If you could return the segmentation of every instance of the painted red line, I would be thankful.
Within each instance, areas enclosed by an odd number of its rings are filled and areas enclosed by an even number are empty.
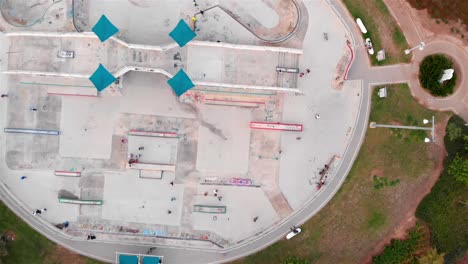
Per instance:
[[[259,124],[276,125],[285,125],[294,126],[298,126],[302,127],[304,125],[300,124],[292,124],[288,123],[272,122],[267,122],[257,121],[253,121],[255,122],[251,122],[251,124]]]
[[[243,101],[231,100],[215,99],[204,99],[207,101],[220,101],[225,102],[242,103],[248,103],[261,104],[265,104],[265,102],[249,101]]]
[[[350,50],[351,54],[351,59],[347,67],[346,72],[345,70],[344,80],[347,80],[347,76],[351,65],[354,59],[354,54],[353,50],[351,46],[351,44],[348,40],[347,42],[347,45]]]
[[[300,130],[283,129],[271,128],[263,128],[251,127],[251,129],[260,130],[267,130],[282,131],[287,131],[300,132],[304,131],[302,129]]]
[[[276,122],[277,123],[267,122],[251,122],[250,124],[250,128],[253,129],[272,130],[287,131],[291,131],[302,132],[303,130],[303,125],[301,124],[288,124]],[[271,126],[276,126],[274,125],[281,126],[291,126],[299,128],[300,129],[281,128],[276,128]],[[269,125],[269,127],[257,127],[254,125]]]
[[[56,93],[48,93],[46,94],[54,95],[69,96],[74,96],[89,97],[99,97],[96,95],[88,95],[72,94]]]

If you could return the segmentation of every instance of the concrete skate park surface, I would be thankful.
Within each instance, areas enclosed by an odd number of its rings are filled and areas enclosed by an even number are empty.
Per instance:
[[[201,10],[206,10],[203,15],[197,15],[197,25],[200,29],[197,33],[199,39],[214,41],[219,41],[237,44],[255,44],[261,39],[269,40],[286,39],[296,31],[298,26],[308,22],[300,21],[300,9],[296,1],[278,0],[251,1],[247,0],[235,1],[201,1],[195,9],[192,1],[185,1],[175,4],[170,1],[117,0],[111,2],[98,0],[94,1],[75,1],[75,23],[81,31],[89,31],[104,12],[120,29],[119,37],[126,41],[133,43],[158,45],[167,43],[171,41],[168,34],[181,18],[188,20]],[[127,10],[127,16],[121,16],[121,10]],[[294,35],[296,39],[304,36]],[[147,19],[151,17],[157,17],[157,19]]]
[[[344,82],[339,88],[332,85],[348,39],[346,31],[326,2],[307,1],[301,17],[307,17],[309,24],[278,46],[297,47],[303,40],[308,43],[293,58],[302,71],[307,68],[312,72],[293,80],[300,93],[236,90],[217,87],[205,92],[216,100],[229,96],[262,101],[254,107],[241,107],[229,104],[215,105],[181,102],[166,83],[167,77],[161,74],[137,72],[127,72],[120,78],[121,88],[113,88],[96,97],[69,97],[48,93],[51,87],[79,87],[92,90],[85,78],[43,76],[18,74],[1,76],[9,96],[1,122],[5,127],[32,128],[60,130],[60,136],[17,134],[1,134],[2,180],[27,209],[47,207],[49,212],[42,217],[50,223],[70,222],[70,227],[61,232],[82,239],[90,232],[98,233],[99,240],[116,241],[122,243],[153,244],[214,250],[229,250],[269,233],[320,195],[324,189],[317,190],[319,171],[332,160],[327,180],[334,181],[353,135],[363,98],[361,82]],[[112,39],[102,45],[97,39],[18,35],[9,37],[11,53],[1,66],[8,71],[33,71],[90,75],[100,62],[114,73],[127,65],[162,68],[172,74],[182,67],[196,80],[239,84],[289,87],[279,80],[275,69],[281,61],[280,53],[251,50],[237,50],[206,46],[194,46],[162,52],[143,51],[135,53]],[[121,29],[119,37],[132,43],[157,45],[171,43],[167,34],[180,18],[189,18],[199,10],[190,0],[179,5],[169,1],[119,1],[112,4],[106,1],[88,1],[78,10],[82,27],[90,28],[103,12]],[[230,3],[229,8],[258,24],[256,35],[263,30],[264,36],[280,37],[292,31],[297,17],[285,0]],[[198,39],[244,44],[264,43],[221,8],[214,8],[199,19]],[[130,154],[141,154],[141,162],[176,165],[175,172],[161,172],[162,178],[145,177],[137,170],[127,169]],[[249,129],[252,121],[304,124],[303,132],[257,130]],[[177,134],[176,138],[133,137],[129,131],[169,132]],[[58,197],[85,200],[102,200],[104,204],[91,206],[59,203]],[[57,49],[76,50],[77,58],[69,60],[57,59]],[[54,175],[53,170],[80,171],[82,177],[62,177]],[[329,32],[329,41],[323,40],[323,32]],[[153,9],[165,10],[156,17]],[[28,175],[27,181],[20,181],[21,175]],[[127,18],[120,12],[129,9]],[[183,60],[174,59],[177,51]],[[257,17],[266,8],[265,17]],[[197,85],[192,91],[203,89]],[[244,8],[252,3],[252,9]]]

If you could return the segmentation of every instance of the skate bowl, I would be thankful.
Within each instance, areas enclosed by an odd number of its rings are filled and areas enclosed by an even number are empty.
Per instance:
[[[43,19],[46,14],[51,7],[56,4],[64,0],[56,0],[58,1],[50,0],[5,0],[0,2],[0,11],[5,21],[11,25],[18,27],[29,27],[34,25]]]

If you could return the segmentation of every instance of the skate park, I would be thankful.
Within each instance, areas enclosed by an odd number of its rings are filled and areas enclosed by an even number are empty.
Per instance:
[[[301,17],[308,19],[307,27],[296,29],[289,39],[276,44],[263,42],[219,7],[206,12],[206,18],[199,18],[197,37],[183,47],[176,46],[167,35],[181,18],[191,27],[191,15],[200,11],[190,3],[174,10],[178,15],[165,30],[158,29],[150,34],[161,35],[153,42],[130,31],[134,24],[125,25],[111,10],[107,15],[122,31],[103,43],[91,32],[56,32],[19,30],[3,33],[2,45],[7,51],[2,64],[2,81],[8,88],[8,103],[4,105],[3,128],[57,130],[59,135],[8,133],[2,134],[2,169],[5,173],[2,182],[8,185],[12,194],[27,208],[48,207],[48,213],[41,216],[43,221],[52,225],[66,221],[70,223],[67,229],[56,231],[73,240],[81,239],[91,232],[101,241],[225,252],[242,246],[275,229],[320,196],[340,171],[345,157],[354,155],[347,150],[354,134],[365,96],[360,81],[344,81],[346,69],[351,62],[347,41],[354,40],[327,2],[311,1],[301,8]],[[100,63],[118,80],[99,93],[89,79]],[[195,85],[179,97],[168,83],[182,69]],[[221,41],[203,31],[218,15],[234,33],[224,35]],[[74,50],[74,59],[56,58],[59,50]],[[277,67],[311,72],[302,76],[278,71]],[[325,164],[329,164],[325,186],[320,185],[320,172]],[[91,26],[100,16],[90,12],[86,25]],[[285,124],[301,125],[302,131],[283,129]],[[144,7],[137,7],[148,12],[153,8],[150,2],[140,1]],[[262,129],[252,128],[252,122],[271,124]],[[21,175],[28,175],[28,182],[17,181]],[[56,171],[70,173],[74,176],[57,175]],[[324,30],[331,36],[328,40],[323,39]],[[84,201],[100,201],[102,204],[88,204]],[[264,1],[272,5],[282,1]],[[265,8],[262,0],[257,8]],[[128,162],[138,156],[138,162]]]

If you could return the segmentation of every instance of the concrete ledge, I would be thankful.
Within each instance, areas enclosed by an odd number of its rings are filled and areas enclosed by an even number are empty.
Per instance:
[[[162,171],[166,171],[175,172],[175,165],[165,164],[161,164],[141,163],[136,163],[128,164],[127,162],[127,168],[132,169],[143,170]]]
[[[81,176],[81,172],[66,171],[62,171],[56,170],[55,172],[54,170],[54,174],[57,176],[61,176],[74,177],[79,177]]]

